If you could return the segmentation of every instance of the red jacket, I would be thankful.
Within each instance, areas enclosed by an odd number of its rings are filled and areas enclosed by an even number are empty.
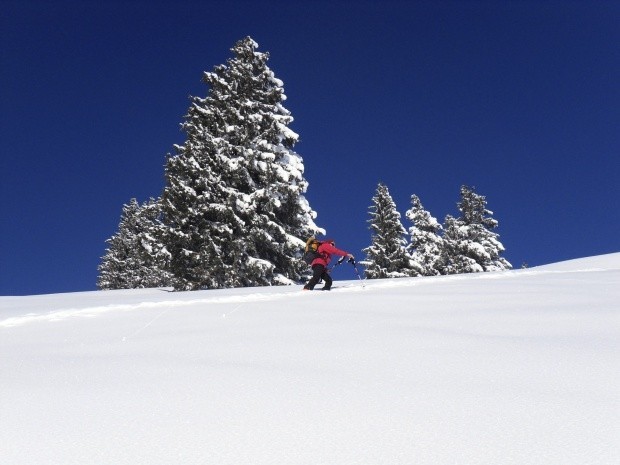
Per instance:
[[[319,252],[320,256],[312,261],[311,266],[317,265],[319,264],[327,267],[331,259],[331,255],[347,256],[349,253],[338,249],[329,242],[324,242],[319,245],[317,251]]]

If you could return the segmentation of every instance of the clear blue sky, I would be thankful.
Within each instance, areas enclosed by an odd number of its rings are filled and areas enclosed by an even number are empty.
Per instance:
[[[184,138],[179,129],[191,95],[207,95],[201,74],[230,58],[232,44],[249,34],[270,57],[269,66],[284,83],[286,106],[296,119],[290,127],[301,136],[295,149],[304,159],[310,204],[318,213],[317,222],[343,248],[362,258],[361,249],[371,243],[367,211],[379,180],[387,185],[404,219],[411,194],[417,194],[429,211],[441,221],[449,213],[456,216],[460,185],[469,184],[486,197],[497,221],[506,257],[516,268],[527,262],[530,266],[620,250],[620,2],[616,1],[274,1],[0,1],[0,101],[1,181],[0,296],[93,290],[106,239],[116,232],[122,205],[134,197],[142,201],[162,193],[165,155]],[[350,269],[338,270],[336,279],[355,278]]]

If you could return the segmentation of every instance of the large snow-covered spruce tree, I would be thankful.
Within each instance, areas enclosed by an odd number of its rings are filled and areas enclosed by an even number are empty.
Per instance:
[[[410,241],[406,248],[411,257],[413,272],[418,275],[425,276],[432,276],[442,274],[441,260],[443,245],[443,240],[440,234],[442,227],[435,217],[423,207],[422,203],[417,195],[411,195],[411,207],[406,213],[406,217],[412,224],[408,231],[410,236]]]
[[[123,207],[121,217],[117,233],[107,240],[108,247],[98,268],[99,273],[97,283],[98,288],[102,290],[119,289],[146,288],[171,285],[171,274],[166,271],[169,255],[161,243],[158,233],[162,230],[160,220],[161,215],[159,202],[153,198],[141,205],[135,198]]]
[[[444,264],[447,274],[470,273],[474,272],[497,271],[512,269],[512,265],[507,260],[500,256],[505,249],[494,230],[498,227],[498,222],[492,217],[493,212],[486,208],[487,203],[486,197],[475,193],[474,189],[465,185],[460,188],[461,200],[456,204],[461,214],[457,219],[447,214],[444,225]]]
[[[175,277],[174,288],[181,290],[281,284],[299,281],[307,272],[307,266],[298,259],[307,237],[321,230],[314,223],[315,215],[304,196],[309,183],[303,178],[304,166],[301,156],[292,150],[299,136],[288,127],[294,118],[282,104],[286,98],[282,83],[267,66],[268,53],[257,52],[258,44],[248,36],[231,48],[235,56],[205,75],[203,79],[209,88],[205,98],[193,97],[182,128],[187,136],[186,142],[175,147],[177,155],[168,157],[165,173],[167,182],[161,199],[166,226],[165,245],[171,255],[170,270]]]
[[[371,245],[363,250],[367,258],[359,263],[365,265],[365,274],[368,279],[372,279],[406,277],[412,275],[410,260],[406,251],[406,241],[405,237],[406,232],[400,220],[401,216],[396,207],[387,187],[383,183],[379,183],[372,201],[372,205],[369,208],[371,236]]]

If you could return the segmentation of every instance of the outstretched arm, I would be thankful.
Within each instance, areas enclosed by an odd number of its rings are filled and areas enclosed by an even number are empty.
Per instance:
[[[354,258],[355,257],[351,254],[345,251],[339,249],[329,243],[325,243],[322,247],[324,251],[330,254],[342,256],[350,258]]]

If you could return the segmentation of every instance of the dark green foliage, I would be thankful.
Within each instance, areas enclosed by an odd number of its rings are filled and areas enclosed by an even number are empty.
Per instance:
[[[203,76],[209,90],[206,99],[194,97],[182,127],[188,140],[176,148],[177,154],[169,158],[166,168],[166,186],[162,197],[165,223],[170,227],[166,239],[166,245],[171,254],[171,270],[175,277],[176,289],[195,289],[282,284],[300,280],[307,269],[299,259],[304,238],[318,229],[312,220],[315,216],[304,197],[308,184],[303,177],[303,161],[291,148],[299,137],[287,127],[293,119],[281,103],[285,100],[282,84],[267,66],[268,54],[256,52],[257,44],[249,37],[238,42],[233,49],[234,57]]]

